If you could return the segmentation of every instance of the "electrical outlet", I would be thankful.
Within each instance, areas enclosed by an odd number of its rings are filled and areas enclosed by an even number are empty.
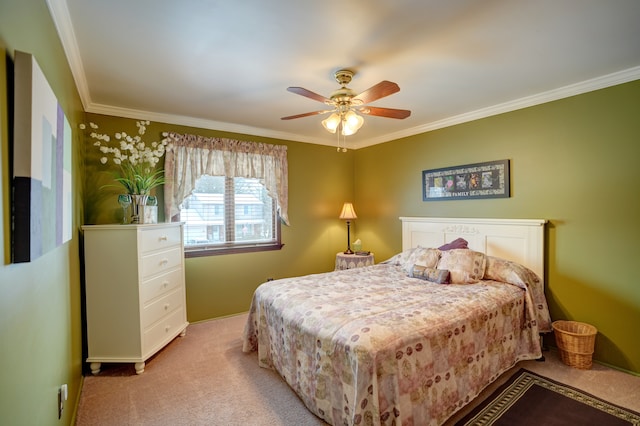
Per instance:
[[[64,404],[68,397],[68,388],[67,384],[63,384],[58,390],[58,419],[61,419],[63,410],[64,410]]]

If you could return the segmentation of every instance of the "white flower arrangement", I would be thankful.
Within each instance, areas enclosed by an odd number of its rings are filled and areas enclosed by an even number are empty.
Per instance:
[[[114,146],[110,146],[111,139],[110,135],[97,132],[98,126],[94,123],[88,123],[91,130],[89,137],[94,140],[93,145],[97,147],[103,155],[100,159],[101,164],[108,164],[110,154],[113,163],[119,166],[121,174],[114,179],[122,184],[129,194],[135,194],[148,195],[151,189],[164,183],[164,170],[155,170],[156,166],[165,153],[168,142],[167,133],[162,135],[166,137],[160,142],[151,142],[149,147],[142,139],[150,122],[146,121],[137,121],[138,134],[133,136],[123,132],[115,133],[114,138],[117,142]],[[86,125],[80,124],[81,129],[86,129]]]

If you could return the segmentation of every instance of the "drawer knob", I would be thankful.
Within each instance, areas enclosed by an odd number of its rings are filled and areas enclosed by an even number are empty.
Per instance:
[[[162,259],[159,263],[161,265],[166,265],[168,263],[168,259],[166,258]]]
[[[164,309],[167,310],[169,309],[170,305],[169,303],[168,303],[164,305]]]
[[[170,325],[166,325],[165,328],[165,332],[169,332],[171,328],[171,327]]]
[[[162,287],[167,288],[169,286],[169,282],[168,281],[164,281],[163,283],[162,281]]]
[[[167,241],[168,239],[169,238],[165,235],[163,235],[159,237],[159,240],[162,241]]]

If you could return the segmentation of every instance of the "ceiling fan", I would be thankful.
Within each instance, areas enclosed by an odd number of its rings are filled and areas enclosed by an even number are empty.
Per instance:
[[[402,119],[409,117],[412,112],[408,110],[376,107],[366,105],[372,102],[400,91],[399,86],[395,83],[385,80],[358,94],[346,86],[350,83],[354,75],[353,71],[346,69],[335,71],[335,79],[342,87],[332,93],[328,98],[301,87],[287,87],[288,91],[323,103],[333,109],[323,110],[283,117],[282,120],[287,120],[322,114],[331,113],[329,117],[321,122],[329,132],[334,133],[339,129],[342,135],[347,136],[356,133],[364,121],[362,117],[356,113],[389,118]]]

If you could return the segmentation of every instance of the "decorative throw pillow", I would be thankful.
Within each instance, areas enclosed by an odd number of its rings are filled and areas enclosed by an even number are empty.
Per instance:
[[[417,278],[440,284],[448,284],[450,281],[450,271],[442,269],[428,268],[423,266],[417,265],[413,265],[412,270],[410,277]]]
[[[440,249],[438,250],[445,251],[455,249],[468,249],[468,243],[465,239],[461,238],[457,238],[449,243],[443,245],[437,248]]]
[[[405,270],[407,275],[411,275],[412,270],[414,265],[423,266],[427,268],[436,268],[440,257],[440,252],[438,249],[430,248],[426,248],[418,246],[408,258],[405,264]]]
[[[388,259],[379,263],[384,264],[389,264],[397,266],[402,266],[404,269],[407,261],[411,255],[415,250],[415,248],[411,248],[395,255]]]
[[[450,271],[450,279],[451,283],[460,284],[468,284],[475,283],[483,278],[486,266],[486,258],[485,254],[468,249],[452,249],[447,251],[443,251],[439,262],[436,268]]]

